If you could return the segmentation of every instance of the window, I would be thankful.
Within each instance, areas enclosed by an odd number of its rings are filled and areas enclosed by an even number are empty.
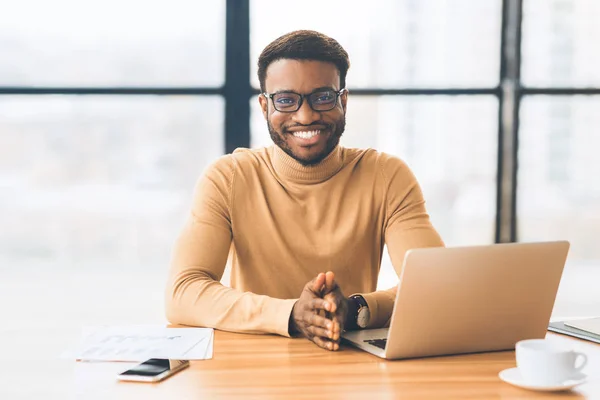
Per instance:
[[[151,1],[133,0],[129,1],[107,0],[100,1],[54,0],[50,2],[30,0],[7,3],[0,14],[0,48],[2,52],[0,67],[0,86],[117,86],[220,86],[224,81],[224,64],[225,12],[224,1],[208,1],[202,2],[191,0]]]
[[[170,247],[183,221],[184,211],[189,208],[194,183],[207,163],[222,154],[223,104],[221,97],[91,96],[80,97],[68,96],[0,96],[0,213],[4,228],[0,233],[1,265],[14,265],[19,262],[44,263],[58,262],[65,268],[99,268],[104,265],[128,269],[163,270],[168,263]]]
[[[600,104],[600,50],[597,44],[600,31],[595,21],[600,11],[600,3],[594,0],[523,0],[522,77],[524,87],[520,115],[517,191],[517,232],[519,240],[530,241],[568,239],[571,246],[554,311],[554,316],[593,316],[600,305],[595,282],[600,281],[600,252],[595,239],[599,236],[600,170],[597,153],[600,142],[597,127],[600,121],[597,115]]]
[[[597,17],[600,13],[600,2],[593,0],[523,0],[523,7],[522,74],[524,84],[534,87],[600,87],[600,49],[597,43],[597,39],[600,35],[600,28],[597,23]]]
[[[3,300],[9,299],[19,306],[3,308],[3,317],[10,325],[44,327],[70,323],[89,324],[164,320],[163,293],[172,244],[182,225],[190,205],[195,182],[205,166],[224,152],[225,134],[224,124],[225,102],[221,92],[225,77],[225,1],[125,1],[26,0],[8,3],[0,13],[0,216],[3,228],[0,234],[0,290]]]
[[[347,78],[350,93],[348,123],[341,144],[350,147],[372,147],[401,157],[411,166],[423,188],[432,220],[449,246],[489,243],[517,230],[515,240],[571,239],[572,247],[558,305],[559,311],[588,302],[600,258],[594,239],[598,236],[600,198],[597,131],[600,90],[600,51],[594,39],[600,36],[594,17],[600,13],[600,2],[593,0],[375,0],[366,5],[362,2],[305,0],[302,5],[270,0],[141,2],[59,0],[51,2],[23,0],[4,8],[0,15],[0,218],[5,222],[0,237],[0,266],[0,290],[29,307],[14,314],[14,318],[35,313],[41,305],[19,296],[33,272],[38,280],[68,280],[82,271],[101,283],[97,289],[88,281],[79,290],[102,296],[102,290],[131,290],[145,272],[138,294],[151,281],[159,309],[170,247],[189,207],[194,181],[209,162],[238,145],[258,147],[272,144],[257,102],[256,60],[261,50],[273,39],[295,29],[317,29],[337,39],[349,51],[352,65]],[[504,152],[499,140],[499,107],[504,115],[519,116],[508,130],[519,152]],[[391,287],[397,279],[385,255],[378,287]],[[507,72],[507,50],[520,51],[521,75]],[[517,180],[497,174],[506,164],[517,168]],[[506,10],[522,10],[522,19],[501,18]],[[129,284],[111,281],[109,270],[129,278]],[[40,296],[52,299],[52,285],[39,285]],[[507,201],[514,194],[517,209],[505,214]],[[69,305],[49,302],[43,306],[58,310]],[[113,311],[128,299],[112,302]]]
[[[358,1],[352,2],[341,0],[329,1],[311,0],[302,2],[302,7],[277,0],[254,0],[250,2],[251,23],[251,53],[253,86],[258,87],[256,60],[264,47],[278,36],[297,29],[314,29],[336,38],[349,53],[351,62],[348,78],[349,88],[440,87],[492,87],[497,84],[499,75],[501,0],[476,1],[464,0],[424,0],[416,1],[380,0],[366,4]],[[325,18],[315,18],[316,9]]]
[[[600,125],[600,96],[537,96],[525,98],[522,108],[519,160],[518,194],[519,238],[526,241],[568,239],[571,243],[569,262],[575,265],[591,265],[600,261],[600,249],[596,241],[600,235],[600,160],[596,151],[600,148],[600,136],[595,128]]]

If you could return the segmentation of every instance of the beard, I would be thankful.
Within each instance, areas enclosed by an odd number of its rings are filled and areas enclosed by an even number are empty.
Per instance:
[[[292,126],[282,128],[281,132],[277,131],[272,125],[269,119],[267,117],[267,124],[270,136],[274,143],[287,154],[304,166],[311,166],[317,164],[327,157],[335,148],[339,143],[341,137],[345,129],[345,114],[333,124],[328,124],[321,121],[317,121],[312,124],[317,125],[321,125],[326,126],[326,130],[330,132],[323,150],[309,158],[302,157],[294,152],[285,139],[286,135],[291,135],[291,133],[286,130]]]

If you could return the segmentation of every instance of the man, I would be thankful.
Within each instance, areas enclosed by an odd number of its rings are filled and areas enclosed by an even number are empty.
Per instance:
[[[400,270],[405,252],[412,248],[444,245],[430,222],[419,185],[406,164],[397,158],[373,150],[347,149],[338,145],[344,129],[348,97],[345,80],[349,64],[348,54],[335,40],[314,31],[295,31],[278,38],[264,49],[257,62],[261,93],[259,100],[274,146],[254,150],[240,149],[219,159],[207,169],[197,185],[189,218],[175,245],[166,298],[167,317],[173,323],[250,333],[300,334],[325,349],[338,350],[342,329],[377,328],[389,324],[395,296],[395,288],[385,291],[375,291],[383,249],[386,243],[396,272]],[[230,253],[232,264],[231,288],[219,284]],[[343,293],[353,294],[348,299]]]

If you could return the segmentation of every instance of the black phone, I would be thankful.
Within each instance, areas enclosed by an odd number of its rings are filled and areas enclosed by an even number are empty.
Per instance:
[[[159,382],[189,366],[189,360],[157,359],[150,359],[143,362],[134,367],[124,371],[118,375],[118,379],[124,381],[147,382]]]

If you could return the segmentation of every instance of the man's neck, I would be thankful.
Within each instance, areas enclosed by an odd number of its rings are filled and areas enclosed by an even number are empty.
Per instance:
[[[318,183],[327,180],[338,172],[342,167],[344,163],[344,152],[342,147],[338,145],[332,150],[330,154],[318,163],[311,165],[305,165],[289,155],[278,146],[273,145],[270,150],[273,166],[277,174],[284,178],[305,183]]]

